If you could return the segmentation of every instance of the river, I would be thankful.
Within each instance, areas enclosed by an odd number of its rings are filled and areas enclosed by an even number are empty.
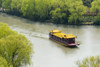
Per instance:
[[[22,18],[18,17],[5,14],[1,13],[0,14],[0,22],[7,23],[11,28],[11,29],[15,30],[24,35],[31,41],[34,47],[34,53],[31,60],[32,60],[31,65],[24,66],[27,67],[77,67],[76,65],[76,61],[81,60],[88,56],[93,56],[100,55],[100,39],[99,41],[100,37],[100,26],[85,25],[81,26],[65,25],[58,25],[50,23],[41,23],[32,21]],[[81,43],[79,44],[81,45],[77,48],[71,48],[65,47],[50,40],[49,41],[48,35],[49,31],[54,29],[57,29],[62,30],[64,33],[69,34],[73,34],[77,36],[77,42]]]

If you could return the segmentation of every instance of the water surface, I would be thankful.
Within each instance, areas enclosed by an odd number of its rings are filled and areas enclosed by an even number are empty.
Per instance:
[[[2,13],[0,13],[0,22],[6,23],[14,30],[15,30],[24,35],[31,41],[34,47],[34,53],[35,51],[34,56],[33,54],[31,61],[32,59],[32,64],[25,67],[77,67],[75,63],[76,63],[77,60],[81,60],[86,57],[89,56],[93,56],[100,55],[100,51],[99,53],[100,47],[100,40],[99,42],[100,36],[100,26],[87,26],[89,25],[81,26],[64,25],[55,25],[51,23],[41,23],[32,21],[18,17],[14,16],[7,15]],[[52,29],[58,29],[63,31],[64,33],[69,34],[73,34],[77,36],[77,41],[82,44],[78,47],[80,48],[71,48],[65,47],[52,41],[48,39],[48,34],[50,30],[54,30]]]

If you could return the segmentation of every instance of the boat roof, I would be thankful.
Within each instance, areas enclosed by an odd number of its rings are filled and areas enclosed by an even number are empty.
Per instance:
[[[69,39],[71,38],[75,38],[77,37],[72,34],[65,34],[60,32],[62,31],[58,30],[53,30],[50,32],[52,32],[54,36],[56,36],[60,38],[65,38]]]
[[[52,30],[49,32],[54,33],[61,33],[61,31],[59,30]]]

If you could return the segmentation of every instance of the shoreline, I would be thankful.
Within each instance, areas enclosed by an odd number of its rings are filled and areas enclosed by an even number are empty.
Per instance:
[[[70,24],[58,23],[53,23],[52,20],[44,20],[46,21],[36,20],[36,21],[22,16],[19,16],[15,14],[11,14],[6,12],[5,9],[1,9],[0,7],[0,11],[1,15],[2,13],[10,15],[19,17],[32,21],[43,23],[51,23],[59,25],[72,25],[76,26],[87,25],[97,25],[92,22],[84,22],[81,24]]]

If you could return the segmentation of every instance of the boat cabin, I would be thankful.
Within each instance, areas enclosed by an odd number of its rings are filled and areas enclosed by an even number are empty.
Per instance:
[[[49,38],[61,43],[65,44],[66,46],[66,44],[69,45],[76,45],[75,42],[75,38],[77,37],[72,34],[65,34],[63,33],[59,30],[51,30],[49,34]]]

